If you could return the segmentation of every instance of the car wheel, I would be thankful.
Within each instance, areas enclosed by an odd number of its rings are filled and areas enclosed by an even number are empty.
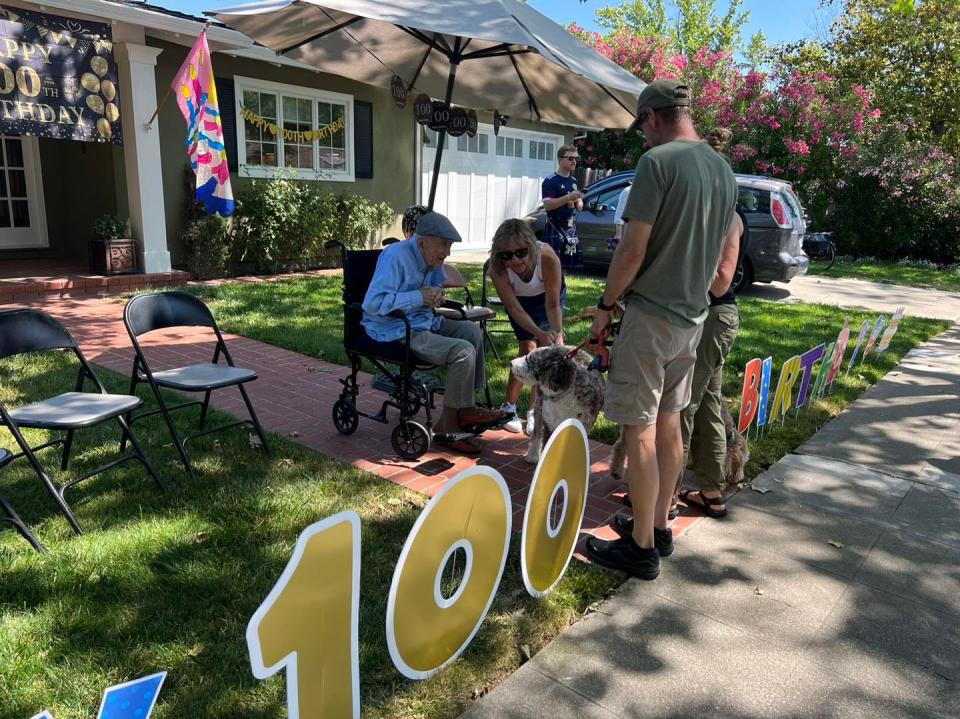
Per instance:
[[[738,267],[734,275],[732,283],[732,287],[735,294],[739,294],[748,288],[754,283],[754,273],[750,259],[745,257],[742,262]]]

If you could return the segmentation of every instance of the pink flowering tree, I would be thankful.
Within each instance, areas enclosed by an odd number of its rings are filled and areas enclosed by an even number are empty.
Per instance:
[[[675,78],[684,80],[692,88],[694,121],[702,134],[716,125],[730,128],[735,135],[728,154],[736,171],[776,176],[793,181],[816,218],[822,218],[837,182],[851,171],[863,146],[868,145],[881,117],[868,92],[857,86],[840,83],[825,73],[800,73],[781,66],[768,75],[755,70],[741,71],[730,52],[701,49],[689,55],[672,53],[669,43],[660,37],[641,38],[623,30],[605,37],[570,25],[570,31],[605,56],[643,79]],[[579,144],[586,166],[614,170],[630,169],[643,151],[641,137],[616,130],[592,133]]]

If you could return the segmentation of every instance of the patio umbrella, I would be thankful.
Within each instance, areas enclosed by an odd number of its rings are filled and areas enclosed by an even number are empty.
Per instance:
[[[400,77],[408,88],[454,105],[538,120],[594,128],[625,128],[633,121],[637,98],[645,83],[577,40],[566,30],[523,3],[513,0],[267,0],[208,13],[218,20],[281,54],[321,70],[389,89],[394,73]],[[446,129],[440,129],[428,206],[433,206]]]

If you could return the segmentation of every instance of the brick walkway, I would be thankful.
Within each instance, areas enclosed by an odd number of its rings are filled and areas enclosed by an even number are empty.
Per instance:
[[[348,374],[345,368],[244,337],[224,335],[236,364],[256,370],[259,378],[247,386],[257,412],[266,429],[407,488],[433,497],[453,475],[478,463],[497,469],[504,477],[512,495],[515,527],[519,528],[534,468],[523,460],[528,438],[503,431],[491,431],[483,434],[484,449],[479,458],[470,458],[434,448],[417,461],[404,461],[393,452],[389,437],[397,419],[394,412],[388,425],[361,418],[357,432],[347,437],[335,432],[330,411],[342,388],[338,380]],[[64,323],[92,362],[128,376],[133,362],[133,350],[122,322],[123,297],[68,298],[13,304],[6,307],[29,306],[48,312]],[[589,442],[592,462],[588,504],[583,524],[584,532],[607,538],[615,536],[608,525],[614,514],[624,510],[621,500],[623,492],[607,473],[611,446],[593,441]],[[155,332],[141,339],[152,367],[158,369],[199,362],[209,362],[212,355],[211,332],[198,328],[179,328]],[[212,406],[237,416],[247,415],[239,393],[228,390],[212,394]],[[376,413],[385,395],[379,392],[360,392],[360,409]],[[680,516],[673,526],[675,536],[691,526],[700,515]],[[372,377],[361,373],[360,383],[368,387]]]

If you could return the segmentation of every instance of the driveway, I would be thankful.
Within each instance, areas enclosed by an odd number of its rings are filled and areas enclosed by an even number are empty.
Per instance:
[[[907,316],[949,320],[953,322],[960,320],[960,293],[956,293],[851,279],[831,278],[809,275],[797,278],[788,283],[755,284],[743,295],[777,301],[817,303],[891,313],[899,306],[905,306]]]

